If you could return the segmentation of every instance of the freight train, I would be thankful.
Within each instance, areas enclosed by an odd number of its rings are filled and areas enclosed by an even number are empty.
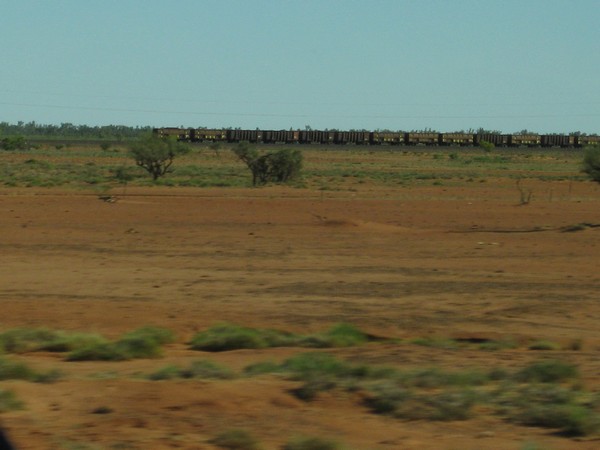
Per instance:
[[[416,146],[463,146],[468,147],[479,146],[485,142],[490,143],[497,147],[551,147],[572,148],[583,147],[589,145],[600,145],[600,135],[567,135],[555,134],[543,135],[532,133],[523,134],[471,133],[457,132],[449,133],[427,132],[336,131],[304,130],[257,130],[189,128],[154,128],[153,133],[160,137],[173,137],[181,141],[194,142],[224,142],[228,143],[247,142],[258,144],[314,144],[393,145]]]

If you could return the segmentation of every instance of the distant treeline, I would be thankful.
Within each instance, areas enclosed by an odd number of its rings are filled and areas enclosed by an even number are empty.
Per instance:
[[[23,136],[28,139],[38,139],[42,140],[47,139],[63,139],[65,138],[81,140],[106,140],[117,141],[137,138],[145,134],[151,133],[153,127],[133,127],[121,125],[90,126],[86,125],[75,125],[71,123],[62,123],[58,125],[40,124],[33,121],[26,123],[20,121],[14,125],[7,122],[0,122],[0,136]]]

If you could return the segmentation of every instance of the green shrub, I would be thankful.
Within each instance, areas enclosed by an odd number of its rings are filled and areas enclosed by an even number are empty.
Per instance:
[[[24,380],[41,383],[48,383],[53,382],[62,377],[62,373],[56,370],[52,370],[47,372],[37,372],[24,363],[14,361],[4,358],[0,358],[0,380]]]
[[[415,398],[415,402],[407,408],[397,411],[396,416],[412,420],[419,419],[425,419],[439,421],[445,421],[466,420],[470,418],[472,414],[472,409],[476,402],[477,396],[473,391],[467,390],[461,390],[457,391],[447,391],[432,395],[423,395]]]
[[[17,399],[15,394],[11,391],[0,389],[0,412],[4,412],[17,409],[21,409],[23,407],[23,403]]]
[[[103,337],[96,334],[88,333],[69,333],[61,331],[53,331],[42,328],[38,329],[16,328],[0,334],[0,348],[9,353],[23,353],[37,351],[65,352],[95,344],[101,343],[106,341]]]
[[[232,371],[213,362],[208,360],[199,360],[197,361],[193,361],[188,368],[180,371],[180,375],[184,378],[202,378],[225,379],[230,379],[235,377]]]
[[[470,386],[483,385],[489,381],[489,375],[477,370],[458,372],[450,372],[444,371],[438,368],[424,368],[401,375],[401,382],[408,386],[429,389],[450,386]]]
[[[298,399],[306,401],[311,401],[321,392],[327,391],[337,387],[337,381],[334,377],[328,376],[315,377],[305,377],[303,385],[291,391]]]
[[[22,353],[39,350],[44,345],[55,340],[57,337],[57,333],[46,329],[33,329],[19,328],[7,331],[0,334],[0,345],[3,350],[8,353]]]
[[[130,359],[130,355],[126,354],[126,349],[118,346],[114,343],[100,343],[98,344],[94,344],[77,349],[69,353],[66,359],[69,361],[122,361]]]
[[[558,382],[578,377],[579,373],[577,367],[574,365],[560,361],[554,360],[545,360],[537,362],[531,364],[522,369],[515,374],[515,380],[522,382],[536,382],[549,383]]]
[[[162,368],[157,371],[150,374],[147,378],[153,381],[169,380],[180,377],[181,370],[178,366],[170,365]]]
[[[141,358],[153,358],[161,356],[162,352],[161,346],[174,340],[174,334],[169,330],[157,327],[143,327],[124,335],[121,339],[115,342],[102,342],[94,343],[78,348],[70,353],[66,358],[71,361],[94,360],[111,361],[120,361]]]
[[[252,364],[244,368],[244,374],[248,376],[252,376],[257,375],[268,373],[279,372],[281,371],[281,366],[274,362],[266,361],[264,362],[260,362]]]
[[[352,370],[351,366],[343,362],[328,354],[324,353],[309,352],[300,354],[287,359],[282,365],[282,370],[292,373],[296,379],[311,379],[316,376],[321,376],[325,375],[330,376],[337,377],[350,374]]]
[[[333,441],[317,437],[298,437],[293,439],[284,445],[283,450],[337,450],[341,449],[340,445]]]
[[[402,404],[413,398],[414,394],[408,389],[390,381],[384,381],[371,386],[369,390],[369,395],[366,400],[366,404],[374,413],[392,415],[399,409]]]
[[[230,450],[260,450],[261,448],[257,439],[252,436],[248,431],[240,429],[233,429],[221,433],[211,440],[211,443],[218,447]]]
[[[545,350],[543,351],[552,350],[559,350],[561,346],[556,343],[550,341],[542,340],[537,340],[539,341],[532,342],[528,347],[529,350]]]
[[[165,380],[177,378],[202,378],[225,379],[229,379],[234,378],[234,373],[227,368],[220,366],[209,360],[200,360],[196,361],[193,361],[188,368],[181,368],[177,366],[171,365],[162,368],[152,374],[148,375],[148,379],[156,381],[159,380]]]
[[[532,404],[527,407],[519,411],[512,419],[524,425],[548,428],[558,429],[564,434],[570,436],[583,436],[597,433],[600,429],[600,417],[592,411],[580,405],[572,404]]]
[[[592,180],[596,182],[600,182],[600,145],[591,145],[584,148],[583,170]]]
[[[459,344],[456,340],[448,338],[432,337],[426,337],[422,338],[420,337],[409,340],[409,342],[413,344],[423,346],[435,348],[446,349],[454,349],[459,348]]]
[[[190,343],[192,349],[197,350],[216,352],[240,349],[252,349],[284,346],[292,344],[295,340],[294,336],[290,334],[273,330],[265,330],[255,329],[229,324],[221,324],[212,327],[206,331],[196,334],[192,339]]]
[[[331,347],[344,347],[360,345],[366,343],[368,340],[368,336],[351,324],[339,323],[333,327],[324,334],[325,339]]]
[[[35,371],[25,364],[20,362],[16,362],[5,358],[0,358],[0,380],[18,379],[23,380],[33,380],[36,374]]]

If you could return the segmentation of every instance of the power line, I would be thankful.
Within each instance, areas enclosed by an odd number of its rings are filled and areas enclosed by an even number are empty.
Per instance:
[[[177,111],[146,109],[73,106],[50,104],[39,104],[0,102],[0,105],[36,108],[60,109],[78,111],[96,111],[117,112],[184,115],[230,117],[258,117],[281,118],[304,118],[308,119],[315,118],[360,119],[397,119],[401,120],[422,119],[450,120],[457,119],[534,119],[557,118],[581,118],[600,117],[600,113],[570,114],[563,113],[559,114],[485,114],[463,115],[447,115],[425,114],[421,115],[391,114],[323,114],[319,113],[309,114],[283,113],[256,113],[234,112],[200,111]]]

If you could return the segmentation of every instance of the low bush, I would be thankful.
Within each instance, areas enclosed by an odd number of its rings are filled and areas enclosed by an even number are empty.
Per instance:
[[[337,443],[333,441],[317,437],[298,437],[291,440],[283,446],[283,450],[340,450],[342,447]]]
[[[539,341],[532,342],[528,347],[529,350],[544,350],[542,351],[558,350],[560,349],[560,345],[556,343],[550,341],[542,340],[537,340]]]
[[[18,379],[23,380],[33,380],[36,374],[35,371],[25,364],[20,362],[16,362],[5,358],[0,358],[0,380]]]
[[[531,364],[522,369],[515,374],[515,380],[522,382],[532,382],[551,383],[563,381],[578,377],[579,373],[577,368],[575,365],[561,361],[553,360],[545,360],[537,362]]]
[[[67,359],[71,361],[93,360],[110,361],[120,361],[141,358],[153,358],[161,356],[162,352],[162,345],[172,342],[175,339],[173,333],[169,330],[157,327],[143,327],[124,335],[121,339],[115,342],[101,342],[95,343],[76,349],[67,355]]]
[[[62,331],[54,331],[43,328],[36,329],[22,328],[18,328],[4,332],[0,334],[0,347],[4,352],[11,353],[22,353],[38,351],[65,352],[74,350],[94,344],[102,343],[107,341],[103,337],[96,334],[88,333],[69,333]]]
[[[0,358],[0,380],[23,380],[41,383],[51,383],[62,377],[62,375],[58,370],[53,370],[46,372],[37,372],[24,363],[10,360],[6,358]]]
[[[190,342],[191,349],[216,352],[240,349],[253,349],[274,347],[293,346],[312,348],[321,348],[344,347],[365,344],[369,339],[367,335],[352,325],[342,323],[334,326],[324,333],[303,336],[277,330],[249,328],[231,324],[219,324],[195,335]]]
[[[251,349],[284,346],[295,342],[295,338],[292,334],[271,330],[265,330],[249,328],[230,324],[221,324],[212,327],[205,331],[197,334],[193,337],[190,343],[192,349],[197,350],[217,352],[238,349]]]
[[[216,379],[230,379],[235,377],[234,373],[229,369],[216,364],[214,362],[207,360],[198,360],[191,363],[189,367],[185,368],[181,368],[177,366],[171,365],[162,368],[152,374],[148,375],[148,379],[157,381],[178,378],[193,378]]]
[[[261,450],[258,440],[249,433],[248,431],[240,429],[233,429],[222,432],[210,441],[214,445],[218,447],[230,450]]]
[[[17,409],[21,409],[23,407],[23,403],[19,400],[17,398],[13,391],[6,390],[0,389],[0,412],[4,412]]]

